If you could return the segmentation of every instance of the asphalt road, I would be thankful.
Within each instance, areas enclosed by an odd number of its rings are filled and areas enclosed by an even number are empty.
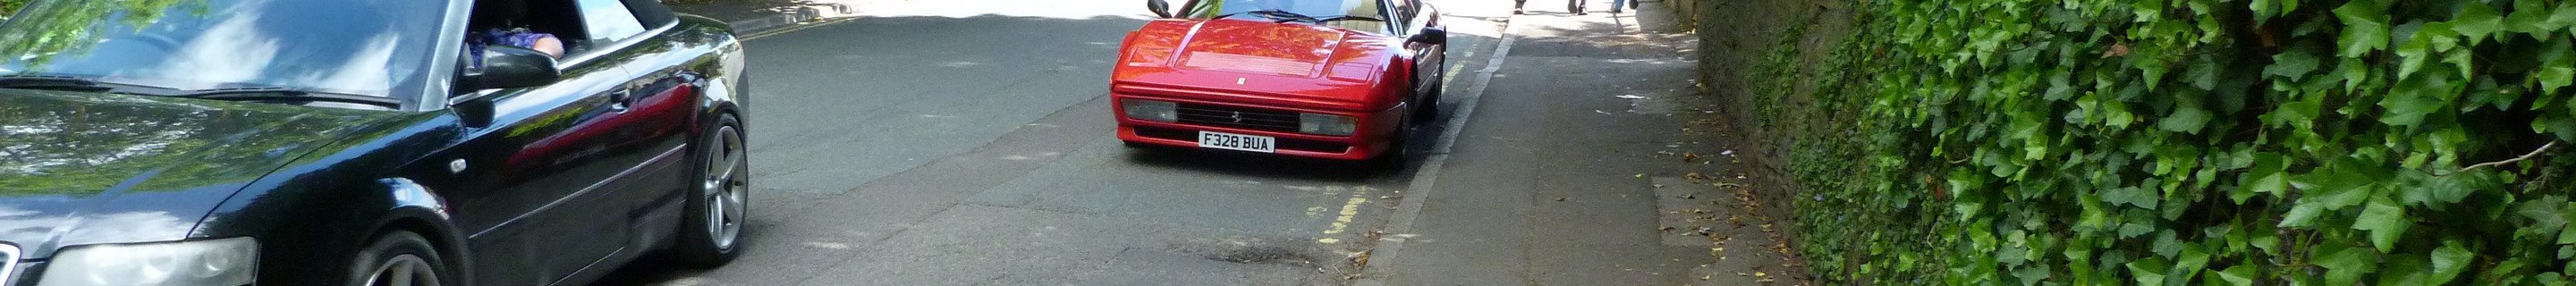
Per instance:
[[[1339,285],[1358,270],[1351,261],[1399,202],[1414,170],[1366,171],[1353,164],[1175,150],[1130,150],[1116,141],[1105,83],[1121,37],[1144,22],[1139,8],[1021,13],[980,1],[918,1],[905,8],[914,15],[871,15],[759,34],[747,42],[755,96],[748,101],[754,191],[747,254],[727,267],[711,270],[668,269],[648,262],[621,270],[602,285]],[[1453,23],[1452,71],[1482,69],[1481,51],[1493,49],[1495,23],[1462,19]],[[1452,87],[1468,79],[1452,76]]]

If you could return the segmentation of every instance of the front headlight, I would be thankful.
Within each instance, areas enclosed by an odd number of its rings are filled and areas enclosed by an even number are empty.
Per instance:
[[[39,286],[135,285],[247,285],[254,283],[258,251],[257,240],[247,237],[194,241],[126,244],[88,245],[68,248],[56,254],[44,271]]]
[[[1299,132],[1303,133],[1336,136],[1347,136],[1354,133],[1356,122],[1355,118],[1347,116],[1312,113],[1301,113]]]
[[[1127,117],[1139,120],[1162,122],[1173,122],[1177,121],[1176,104],[1172,102],[1134,99],[1125,99],[1120,102]]]

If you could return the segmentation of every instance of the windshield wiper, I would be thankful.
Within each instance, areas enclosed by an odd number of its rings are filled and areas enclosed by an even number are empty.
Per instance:
[[[1364,21],[1385,22],[1385,20],[1373,17],[1351,16],[1338,16],[1336,17],[1327,18],[1313,21],[1316,23],[1321,23],[1337,21]]]
[[[1296,21],[1316,21],[1316,18],[1301,14],[1280,9],[1265,9],[1263,10],[1258,10],[1241,12],[1221,15],[1215,18],[1226,18],[1238,15],[1249,14],[1269,18],[1281,23]]]
[[[166,96],[184,98],[221,100],[278,101],[321,101],[364,104],[393,108],[400,108],[402,102],[396,99],[383,97],[315,92],[297,89],[273,87],[253,87],[251,88],[233,88],[200,90]]]
[[[52,75],[34,75],[20,74],[18,75],[0,75],[0,88],[81,91],[95,92],[106,91],[113,89],[95,81],[79,77]]]
[[[1224,18],[1244,14],[1250,14],[1272,19],[1279,23],[1294,22],[1306,22],[1319,24],[1338,21],[1364,21],[1385,22],[1385,20],[1373,17],[1353,16],[1337,16],[1326,18],[1320,18],[1279,9],[1267,9],[1263,10],[1248,11],[1223,15],[1217,18]]]

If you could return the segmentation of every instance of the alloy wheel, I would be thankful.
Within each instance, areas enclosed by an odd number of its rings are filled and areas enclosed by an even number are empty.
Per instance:
[[[747,218],[746,193],[740,188],[747,186],[745,153],[740,132],[734,126],[722,126],[714,133],[717,137],[708,153],[708,166],[702,186],[701,194],[705,196],[706,210],[705,230],[716,249],[731,249],[741,232],[743,224]]]
[[[411,254],[403,254],[387,260],[374,270],[367,280],[367,285],[372,286],[438,286],[440,280],[434,265],[419,256]]]

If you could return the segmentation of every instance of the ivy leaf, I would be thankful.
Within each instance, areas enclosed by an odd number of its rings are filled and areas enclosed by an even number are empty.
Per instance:
[[[2543,63],[2534,76],[2540,84],[2541,88],[2532,92],[2541,94],[2551,94],[2560,87],[2567,86],[2576,81],[2576,55],[2570,55],[2571,45],[2568,38],[2551,38],[2540,51],[2539,58]]]
[[[2395,202],[2384,199],[2374,199],[2369,202],[2355,222],[2353,228],[2359,230],[2366,230],[2370,232],[2371,244],[2383,252],[2391,251],[2397,239],[2401,237],[2411,225],[2411,221],[2407,219],[2404,208]]]
[[[2279,225],[2283,227],[2301,227],[2312,226],[2315,219],[2323,213],[2361,204],[2372,195],[2377,178],[2389,177],[2384,170],[2376,170],[2367,163],[2355,158],[2347,156],[2337,158],[2325,167],[2291,178],[2291,184],[2304,194]]]
[[[2294,79],[2302,78],[2308,73],[2314,70],[2318,64],[2318,59],[2304,50],[2296,49],[2290,49],[2272,57],[2273,63],[2265,68],[2265,74]]]
[[[2198,244],[2186,244],[2181,251],[2174,267],[2175,272],[2186,273],[2196,273],[2202,270],[2210,259],[2210,254],[2206,252],[2205,247]]]
[[[2533,220],[2533,223],[2525,226],[2536,230],[2557,231],[2570,221],[2559,213],[2567,201],[2564,196],[2554,195],[2544,195],[2540,199],[2522,202],[2515,207],[2515,213],[2529,219]]]
[[[2311,259],[2313,263],[2328,269],[2325,279],[2325,285],[2355,285],[2363,276],[2377,271],[2378,259],[2372,250],[2367,248],[2351,247],[2331,242],[2321,246]]]
[[[2285,128],[2296,126],[2312,126],[2312,122],[2319,116],[2322,111],[2321,101],[2315,100],[2320,97],[2310,97],[2305,100],[2301,100],[2284,103],[2263,118],[2268,127]]]
[[[2473,57],[2471,49],[2455,49],[2444,52],[2443,62],[2454,64],[2458,71],[2461,78],[2470,78],[2474,77]]]
[[[2337,69],[2346,90],[2349,91],[2356,89],[2368,79],[2370,66],[2361,61],[2359,57],[2345,57],[2342,62],[2338,64]]]
[[[2576,227],[2563,227],[2557,236],[2555,243],[2558,244],[2576,244]]]
[[[2291,210],[2284,214],[2284,219],[2276,226],[2283,227],[2306,227],[2313,226],[2317,218],[2322,216],[2323,212],[2327,211],[2325,204],[2315,203],[2301,203],[2294,206]],[[2303,198],[2302,201],[2308,201]]]
[[[2289,182],[2284,159],[2280,154],[2268,153],[2255,154],[2253,169],[2245,175],[2248,179],[2239,179],[2246,183],[2235,192],[2230,194],[2230,198],[2239,204],[2243,203],[2257,193],[2278,196],[2289,188]]]
[[[2186,68],[2184,80],[2188,81],[2190,85],[2201,90],[2214,90],[2219,81],[2220,75],[2223,71],[2217,62],[2210,59],[2210,57],[2203,56],[2201,57],[2194,57]]]
[[[2126,265],[2132,276],[2141,285],[2163,285],[2167,276],[2166,273],[2171,266],[2170,262],[2161,257],[2154,256],[2151,256],[2127,263]]]
[[[2340,48],[2338,56],[2350,58],[2360,56],[2365,53],[2386,48],[2390,38],[2389,31],[2389,20],[2384,10],[2370,1],[2352,1],[2332,11],[2345,26],[2337,42]]]
[[[2476,44],[2487,38],[2490,33],[2500,30],[2503,23],[2503,17],[2492,7],[2482,2],[2476,1],[2464,1],[2460,12],[2454,14],[2452,27],[2458,34],[2469,38],[2471,44]]]
[[[2127,204],[2142,208],[2151,210],[2156,208],[2159,201],[2158,196],[2145,190],[2135,187],[2124,187],[2104,190],[2101,198],[2106,202],[2114,204]]]
[[[2182,107],[2159,122],[2158,127],[2162,130],[2173,132],[2183,132],[2198,135],[2204,126],[2212,117],[2211,113],[2198,107]]]
[[[2561,1],[2558,6],[2553,9],[2551,14],[2536,27],[2552,31],[2561,29],[2576,25],[2576,2],[2567,2]]]
[[[2281,10],[2276,8],[2280,6],[2280,0],[2255,0],[2248,3],[2248,9],[2252,10],[2258,22],[2270,19],[2271,17],[2278,16]]]
[[[2411,75],[2420,69],[2423,63],[2428,60],[2426,56],[2430,49],[2430,42],[2428,37],[2424,37],[2420,34],[2398,46],[2392,51],[2397,55],[2400,66],[2396,76],[2403,78]]]
[[[2379,281],[2372,285],[2406,286],[2425,285],[2426,277],[2429,272],[2424,266],[2425,262],[2421,256],[2413,253],[2388,253],[2384,259],[2386,263],[2380,267],[2379,276]]]
[[[2240,286],[2250,286],[2256,278],[2257,270],[2252,265],[2240,264],[2228,268],[2222,271],[2211,271],[2212,275],[2231,285]]]
[[[2462,246],[2459,241],[2445,241],[2443,246],[2433,251],[2430,258],[2433,270],[2425,282],[2432,284],[2447,284],[2465,271],[2467,267],[2471,265],[2476,254]]]
[[[2545,38],[2550,28],[2542,28],[2540,24],[2549,17],[2549,11],[2542,0],[2515,0],[2513,12],[2503,19],[2503,29],[2509,32],[2530,34],[2534,39]]]
[[[2425,116],[2440,110],[2447,102],[2435,97],[2450,94],[2448,74],[2427,74],[2403,79],[2385,95],[2377,104],[2388,112],[2378,119],[2381,123],[2393,126],[2412,126],[2420,124]]]
[[[2419,172],[2409,171],[2406,176],[2424,178],[2414,182],[2413,186],[2402,191],[2407,204],[2427,207],[2439,211],[2449,204],[2460,202],[2470,195],[2480,191],[2500,188],[2502,183],[2492,172],[2472,171],[2457,173],[2446,176],[2434,176]]]

